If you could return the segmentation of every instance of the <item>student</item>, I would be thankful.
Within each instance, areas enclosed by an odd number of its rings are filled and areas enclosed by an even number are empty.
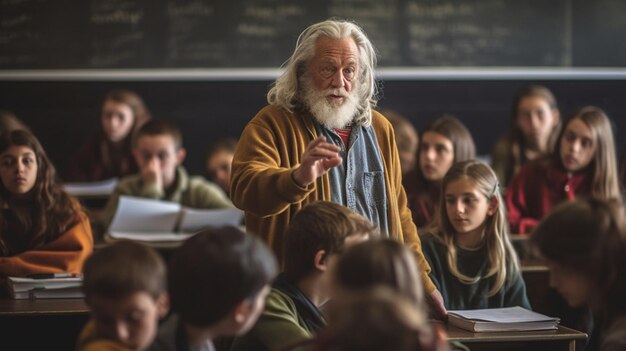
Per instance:
[[[90,182],[108,179],[115,177],[120,178],[137,172],[137,166],[131,152],[133,134],[150,118],[150,113],[139,95],[132,91],[125,89],[109,91],[105,97],[101,108],[98,132],[80,150],[69,173],[70,181]]]
[[[55,180],[55,170],[38,140],[30,132],[23,130],[14,130],[0,134],[0,200],[2,208],[0,215],[0,275],[23,276],[28,274],[62,272],[81,273],[83,262],[92,251],[93,243],[91,228],[87,217],[76,200],[66,193]]]
[[[549,154],[552,150],[560,130],[560,114],[555,97],[549,89],[544,86],[536,85],[529,85],[518,91],[513,101],[512,112],[512,125],[509,131],[498,140],[493,148],[491,156],[492,167],[502,185],[507,186],[525,163]]]
[[[424,331],[429,331],[430,327],[424,312],[414,308],[413,302],[395,291],[385,287],[379,287],[356,292],[339,295],[329,309],[329,325],[312,343],[307,350],[312,351],[377,351],[381,350],[390,351],[440,351],[450,349],[446,342],[436,344],[425,342],[423,337]]]
[[[531,241],[545,258],[550,270],[550,286],[558,290],[572,307],[590,306],[594,314],[596,323],[585,350],[594,350],[609,351],[626,350],[626,272],[626,228],[624,207],[619,200],[595,199],[593,198],[564,203],[558,206],[540,223],[531,236]]]
[[[237,145],[237,140],[233,138],[224,138],[226,139],[221,139],[212,144],[207,154],[206,165],[206,170],[209,180],[217,184],[228,194],[230,190],[230,180],[233,156]]]
[[[508,212],[508,220],[514,233],[529,233],[545,215],[557,204],[565,200],[572,200],[576,197],[591,195],[605,199],[620,197],[615,146],[610,120],[600,108],[588,106],[576,112],[567,122],[558,139],[558,143],[552,156],[533,161],[524,166],[513,180],[506,194],[506,200]]]
[[[191,208],[227,208],[234,207],[224,192],[216,185],[199,176],[189,176],[182,164],[185,158],[186,152],[182,145],[182,136],[180,130],[172,123],[164,120],[154,119],[145,124],[137,133],[133,148],[133,153],[140,169],[140,173],[122,178],[117,185],[103,212],[104,225],[108,226],[116,212],[119,196],[124,195],[141,197],[176,202]]]
[[[336,294],[344,296],[361,293],[379,287],[383,287],[391,289],[402,298],[409,302],[412,310],[425,317],[429,314],[425,300],[424,290],[419,276],[414,254],[406,247],[396,241],[388,239],[378,239],[357,244],[347,249],[345,253],[339,258],[333,270],[333,278]],[[420,339],[425,349],[430,349],[435,345],[442,344],[447,345],[444,331],[425,324],[420,327]]]
[[[341,205],[327,201],[312,202],[297,213],[290,223],[286,233],[284,271],[276,280],[266,302],[265,309],[255,326],[246,335],[236,338],[230,350],[236,351],[276,350],[303,339],[307,339],[325,326],[325,321],[319,308],[332,297],[329,283],[328,271],[344,248],[357,241],[365,240],[376,234],[376,227],[364,217]]]
[[[421,236],[424,253],[432,269],[431,278],[443,296],[446,308],[454,310],[492,308],[519,306],[530,308],[526,293],[525,285],[521,275],[517,256],[509,239],[508,225],[506,221],[506,213],[497,177],[488,165],[478,161],[465,161],[454,165],[445,176],[442,182],[442,191],[437,219],[425,234]]]
[[[392,126],[394,131],[398,152],[400,159],[400,166],[402,171],[403,181],[403,186],[407,176],[407,175],[414,171],[417,161],[417,150],[419,143],[418,133],[412,123],[402,115],[392,110],[381,110],[381,113],[388,119]]]
[[[419,139],[418,158],[419,164],[414,173],[408,176],[405,181],[409,207],[412,212],[413,220],[419,229],[423,228],[429,224],[434,217],[438,205],[441,181],[450,167],[455,163],[475,158],[475,146],[471,134],[459,120],[451,116],[443,116],[430,123],[422,132]]]
[[[245,234],[235,227],[221,227],[207,230],[195,235],[186,241],[173,255],[169,263],[168,280],[172,308],[174,313],[160,328],[156,339],[150,350],[214,350],[213,340],[219,337],[232,336],[245,333],[252,327],[263,309],[264,302],[270,290],[270,284],[276,275],[277,263],[269,248],[255,236]]]
[[[81,333],[77,345],[77,351],[116,350],[145,350],[153,341],[156,336],[159,320],[165,316],[169,308],[169,300],[167,292],[166,269],[164,261],[156,251],[144,245],[130,241],[122,240],[96,251],[85,263],[83,289],[86,301],[91,311],[91,317]]]

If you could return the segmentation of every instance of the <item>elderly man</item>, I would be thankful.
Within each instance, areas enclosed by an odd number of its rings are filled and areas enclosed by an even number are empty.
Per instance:
[[[440,296],[428,276],[430,268],[421,251],[421,244],[407,204],[405,192],[401,184],[400,162],[391,125],[382,115],[371,109],[377,104],[374,72],[376,57],[372,44],[361,29],[354,23],[331,20],[312,25],[300,35],[294,53],[286,64],[285,71],[276,81],[267,96],[269,104],[250,121],[243,132],[233,160],[231,195],[234,204],[245,211],[247,229],[263,237],[274,250],[282,262],[284,233],[291,218],[306,204],[318,200],[327,200],[342,204],[362,214],[379,227],[382,233],[409,245],[417,254],[425,287],[435,302],[441,302]],[[435,307],[443,309],[442,303],[436,303]]]

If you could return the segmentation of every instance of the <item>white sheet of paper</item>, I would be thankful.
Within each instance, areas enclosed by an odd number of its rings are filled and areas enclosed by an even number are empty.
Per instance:
[[[238,209],[198,209],[184,208],[181,218],[180,227],[180,232],[191,233],[197,232],[207,227],[216,227],[229,225],[238,227],[241,223],[243,215],[242,211]]]
[[[115,188],[118,182],[118,178],[112,178],[106,180],[94,182],[76,182],[64,183],[63,186],[65,190],[72,195],[77,196],[106,196],[111,194]]]
[[[178,219],[181,207],[178,203],[159,201],[157,200],[126,196],[120,196],[119,198],[117,211],[109,228],[111,235],[117,232],[154,234],[157,233],[173,233]]]
[[[184,241],[194,234],[176,233],[172,232],[164,233],[153,233],[121,232],[110,232],[109,234],[112,238],[119,239],[126,239],[138,241],[153,242],[169,242]]]

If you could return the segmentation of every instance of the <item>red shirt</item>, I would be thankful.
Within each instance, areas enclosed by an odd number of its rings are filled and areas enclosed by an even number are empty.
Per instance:
[[[524,165],[508,187],[505,198],[508,212],[508,219],[512,233],[529,233],[545,215],[547,215],[554,206],[565,200],[572,200],[578,196],[585,196],[591,193],[591,188],[592,177],[589,171],[572,174],[557,167],[551,162],[541,159]]]

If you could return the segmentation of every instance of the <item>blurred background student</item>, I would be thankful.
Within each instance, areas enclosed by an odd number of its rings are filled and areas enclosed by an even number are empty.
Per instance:
[[[311,344],[307,350],[312,351],[377,351],[381,350],[390,351],[444,351],[450,349],[447,342],[435,343],[428,339],[424,339],[424,332],[430,332],[430,327],[426,315],[423,311],[414,308],[413,302],[397,292],[384,286],[341,295],[333,302],[328,314],[329,322],[328,326]]]
[[[566,123],[560,134],[555,150],[551,156],[538,159],[524,165],[509,186],[506,196],[509,223],[513,233],[529,233],[551,209],[560,202],[590,195],[603,199],[621,198],[615,146],[611,121],[604,111],[594,106],[587,106],[577,111]]]
[[[491,159],[492,168],[496,173],[502,185],[507,186],[523,165],[528,161],[536,159],[549,154],[553,148],[561,127],[559,110],[556,99],[550,90],[546,87],[538,85],[529,85],[518,91],[513,101],[511,114],[512,124],[508,132],[497,141],[492,150]]]
[[[403,180],[403,185],[406,187],[404,183],[407,176],[409,174],[415,169],[417,161],[417,150],[419,142],[419,139],[417,131],[411,122],[406,118],[400,114],[392,110],[381,110],[381,112],[389,121],[392,125],[394,132],[399,154]]]
[[[420,229],[429,224],[434,217],[439,201],[441,181],[448,170],[455,163],[475,158],[475,144],[469,131],[458,119],[452,116],[442,116],[429,124],[421,133],[418,151],[418,164],[413,173],[409,174],[404,182],[407,194],[409,208],[411,209],[414,223]]]
[[[230,180],[233,156],[237,145],[237,140],[233,138],[224,138],[216,141],[209,147],[206,160],[206,172],[208,179],[218,185],[229,195]]]
[[[564,203],[555,208],[539,225],[532,234],[531,241],[546,259],[550,272],[550,285],[560,293],[571,307],[578,310],[589,307],[593,313],[594,322],[582,312],[577,320],[562,320],[564,324],[591,334],[585,350],[617,351],[626,349],[626,224],[623,203],[618,200],[596,199],[592,198]]]
[[[127,175],[136,173],[138,169],[132,154],[132,138],[134,134],[150,117],[150,113],[139,95],[132,91],[125,89],[119,89],[108,92],[103,101],[99,118],[98,131],[86,144],[81,147],[70,171],[68,181],[90,182],[108,179],[115,177],[119,178]]]

